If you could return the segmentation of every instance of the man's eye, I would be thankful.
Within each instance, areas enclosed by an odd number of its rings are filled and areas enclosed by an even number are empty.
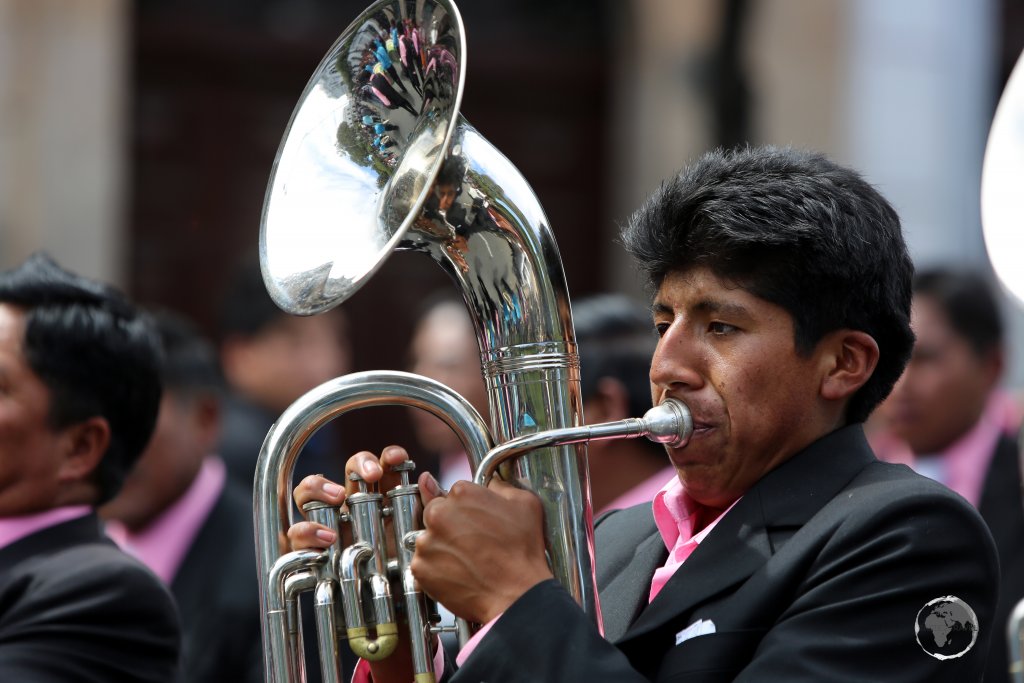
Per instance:
[[[665,322],[661,322],[659,323],[655,323],[655,329],[658,337],[663,337],[670,327],[669,323]]]
[[[716,321],[708,324],[708,331],[715,335],[726,335],[736,331],[736,327],[727,323]]]

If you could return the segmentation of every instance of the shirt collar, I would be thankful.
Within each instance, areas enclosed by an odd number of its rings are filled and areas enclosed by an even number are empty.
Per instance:
[[[6,547],[17,541],[38,531],[61,523],[82,517],[90,513],[93,509],[87,505],[75,505],[55,508],[38,513],[14,517],[0,518],[0,548]]]
[[[692,540],[699,545],[713,528],[742,497],[738,499],[703,527],[700,532],[693,534],[694,524],[698,515],[707,509],[689,496],[677,475],[671,479],[655,496],[653,503],[653,511],[655,523],[667,549],[671,551],[678,543]]]
[[[136,532],[130,532],[121,524],[114,520],[107,522],[107,532],[123,549],[137,557],[153,570],[165,583],[170,584],[193,541],[219,498],[226,481],[226,467],[219,457],[211,456],[206,458],[191,485],[179,499],[151,522],[146,528]]]

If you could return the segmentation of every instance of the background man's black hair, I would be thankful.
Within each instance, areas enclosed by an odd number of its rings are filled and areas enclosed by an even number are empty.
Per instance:
[[[44,253],[37,253],[12,270],[0,273],[0,301],[25,310],[25,355],[28,366],[50,390],[49,424],[57,430],[98,415],[110,424],[110,445],[93,475],[100,492],[98,503],[104,502],[117,493],[125,476],[144,449],[152,433],[158,411],[161,392],[159,374],[160,350],[158,338],[150,320],[113,287],[69,272]]]
[[[597,392],[600,377],[613,377],[624,385],[629,395],[629,411],[631,416],[642,416],[651,406],[649,371],[652,356],[657,341],[650,313],[646,307],[623,295],[615,294],[599,294],[581,298],[572,302],[573,318],[581,364],[581,389],[585,398]]]
[[[191,321],[176,312],[160,309],[150,313],[160,339],[163,353],[160,370],[163,389],[183,398],[201,394],[223,395],[225,388],[225,383],[215,349]]]
[[[259,261],[254,254],[238,263],[233,271],[221,300],[218,333],[221,339],[234,335],[245,337],[255,336],[275,321],[280,319],[287,314],[275,304],[265,286]]]
[[[629,416],[639,417],[651,408],[650,366],[657,339],[649,309],[625,295],[606,293],[583,297],[572,302],[573,319],[580,360],[581,392],[585,400],[597,394],[601,378],[611,378],[621,383],[627,394],[627,409]],[[650,454],[664,461],[664,447],[642,438],[639,442],[650,445]]]
[[[759,297],[785,309],[793,316],[797,351],[808,354],[826,333],[839,329],[856,329],[872,335],[880,349],[880,359],[870,379],[847,403],[847,423],[862,422],[889,392],[908,361],[914,339],[909,320],[913,268],[895,210],[878,192],[854,172],[813,153],[769,147],[711,151],[661,186],[634,215],[622,236],[625,244],[647,275],[651,286],[656,289],[668,273],[702,266]]]
[[[968,341],[977,356],[982,357],[1001,346],[1003,340],[1004,326],[998,301],[990,284],[977,272],[941,267],[937,267],[920,272],[914,279],[913,289],[915,296],[925,296],[937,304],[956,333]]]

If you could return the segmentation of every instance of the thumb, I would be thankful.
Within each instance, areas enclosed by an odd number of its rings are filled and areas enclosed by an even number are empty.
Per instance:
[[[419,489],[423,507],[436,498],[444,497],[448,494],[442,489],[440,485],[430,472],[423,472],[418,479]]]

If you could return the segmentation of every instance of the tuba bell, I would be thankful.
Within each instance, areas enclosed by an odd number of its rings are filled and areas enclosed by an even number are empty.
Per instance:
[[[1005,289],[1011,294],[1018,305],[1024,302],[1024,284],[1019,261],[1024,243],[1021,238],[1021,217],[1024,213],[1020,197],[1021,182],[1024,178],[1024,52],[1019,57],[999,101],[986,143],[981,182],[981,214],[984,239],[993,270]],[[1020,600],[1012,610],[1005,632],[1009,658],[1009,672],[1013,683],[1024,683],[1024,600]],[[1024,429],[1018,433],[1020,469],[1024,472]]]
[[[377,0],[342,33],[312,75],[290,119],[271,172],[261,220],[260,259],[266,288],[280,308],[297,315],[314,315],[338,305],[356,291],[395,250],[426,252],[457,282],[474,323],[489,400],[489,425],[462,397],[437,382],[410,373],[378,371],[351,374],[323,384],[297,400],[272,427],[261,450],[254,485],[254,517],[263,622],[266,681],[304,681],[297,594],[313,590],[324,681],[341,680],[338,639],[345,638],[361,658],[380,659],[395,649],[404,610],[418,683],[433,681],[429,634],[438,630],[432,602],[421,594],[409,569],[421,513],[418,493],[406,470],[402,486],[381,494],[361,483],[343,511],[314,505],[306,514],[355,540],[348,548],[286,552],[285,533],[292,520],[291,486],[294,464],[303,445],[322,424],[347,411],[375,405],[405,405],[427,410],[447,422],[464,444],[477,482],[484,483],[495,473],[538,494],[544,509],[546,547],[554,575],[600,628],[600,616],[593,565],[593,533],[585,444],[590,439],[645,437],[682,445],[693,428],[687,408],[677,401],[660,405],[643,418],[582,427],[579,368],[566,283],[555,240],[535,194],[513,165],[459,115],[465,75],[465,37],[459,12],[451,0]],[[384,515],[392,519],[394,558],[387,557]]]

